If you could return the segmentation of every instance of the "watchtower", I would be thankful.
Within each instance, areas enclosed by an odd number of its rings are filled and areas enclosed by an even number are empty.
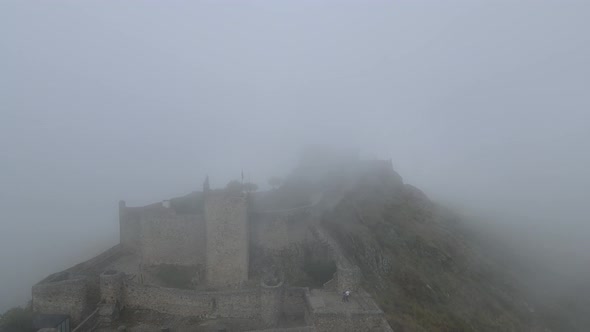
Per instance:
[[[208,285],[214,288],[238,288],[248,279],[249,257],[249,241],[248,208],[246,195],[240,192],[233,192],[226,190],[208,190],[205,195],[206,244],[206,280]]]

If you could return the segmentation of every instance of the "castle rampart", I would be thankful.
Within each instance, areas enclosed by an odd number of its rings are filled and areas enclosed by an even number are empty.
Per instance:
[[[231,188],[224,190],[210,190],[207,180],[204,191],[142,207],[127,207],[124,201],[119,203],[120,225],[120,244],[90,260],[47,278],[33,287],[33,308],[37,313],[70,315],[73,325],[85,321],[82,326],[113,326],[122,310],[155,312],[175,316],[248,321],[248,328],[272,329],[267,331],[283,331],[277,326],[294,326],[284,321],[294,322],[304,330],[341,331],[379,330],[380,325],[387,331],[382,312],[360,286],[361,270],[344,256],[338,244],[319,222],[317,205],[321,199],[312,200],[312,204],[294,208],[262,211],[249,209],[256,206],[250,200],[256,197]],[[322,290],[287,286],[289,282],[307,280],[312,275],[309,271],[317,262],[336,265],[336,273]],[[353,290],[353,303],[343,304],[340,297],[343,290]],[[203,266],[206,283],[201,285]]]
[[[180,316],[208,318],[233,318],[256,319],[260,319],[260,292],[257,288],[214,292],[201,292],[190,290],[175,289],[144,285],[133,282],[128,282],[125,295],[126,301],[124,304],[126,308],[135,309],[147,309]]]
[[[91,277],[85,276],[71,276],[66,272],[60,274],[54,275],[54,279],[34,285],[32,289],[32,299],[33,311],[48,314],[69,314],[73,325],[77,324],[88,314],[94,309],[94,305],[98,302],[97,296],[97,290]]]
[[[141,256],[144,264],[151,265],[165,263],[169,264],[194,265],[205,265],[205,223],[203,214],[177,214],[174,208],[164,204],[154,204],[143,207],[126,207],[123,201],[120,205],[120,232],[121,246]]]

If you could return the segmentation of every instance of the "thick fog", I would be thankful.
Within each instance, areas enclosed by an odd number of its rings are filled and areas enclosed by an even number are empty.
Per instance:
[[[140,205],[199,190],[206,174],[218,188],[243,172],[248,179],[264,186],[269,176],[287,174],[302,146],[318,143],[359,149],[364,157],[390,159],[405,181],[421,188],[434,199],[484,218],[529,244],[550,262],[571,259],[571,269],[589,266],[590,130],[590,3],[581,1],[145,1],[1,1],[0,7],[0,311],[28,301],[31,285],[46,276],[98,253],[118,242],[117,200],[125,199],[129,205]]]

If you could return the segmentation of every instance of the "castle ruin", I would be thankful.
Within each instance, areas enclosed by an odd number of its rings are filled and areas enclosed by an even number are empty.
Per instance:
[[[46,278],[32,287],[33,309],[37,314],[64,314],[69,316],[75,331],[113,331],[129,320],[140,325],[127,327],[134,331],[157,331],[161,328],[185,331],[391,331],[382,312],[370,296],[360,286],[362,276],[359,268],[348,261],[336,243],[322,227],[318,217],[318,198],[308,204],[284,209],[261,208],[251,193],[227,189],[211,190],[207,180],[202,191],[178,198],[141,207],[128,207],[124,201],[119,202],[120,230],[120,243],[94,258]],[[335,268],[333,277],[319,285],[303,285],[305,267],[310,258],[320,262],[332,262]],[[132,316],[145,311],[164,320],[156,322],[142,322],[143,318]],[[343,304],[340,298],[343,290],[353,290],[353,301]]]

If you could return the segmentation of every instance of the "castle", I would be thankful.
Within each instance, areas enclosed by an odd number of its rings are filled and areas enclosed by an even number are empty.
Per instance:
[[[34,311],[41,315],[66,315],[71,321],[72,331],[114,331],[126,322],[130,331],[158,331],[162,328],[186,331],[391,331],[382,312],[372,299],[360,286],[362,276],[359,268],[348,261],[336,243],[322,227],[319,221],[321,196],[299,206],[273,209],[260,203],[265,197],[234,188],[212,190],[207,179],[202,191],[142,207],[128,207],[124,201],[119,202],[120,230],[120,243],[94,258],[46,278],[32,287],[32,303]],[[335,267],[330,279],[319,285],[309,285],[295,280],[305,280],[304,268],[309,260],[316,262],[331,262]],[[343,290],[353,290],[351,303],[342,303],[340,295]],[[151,313],[148,317],[165,317],[156,322],[141,317],[140,313]],[[187,280],[177,281],[180,276],[187,276]]]

